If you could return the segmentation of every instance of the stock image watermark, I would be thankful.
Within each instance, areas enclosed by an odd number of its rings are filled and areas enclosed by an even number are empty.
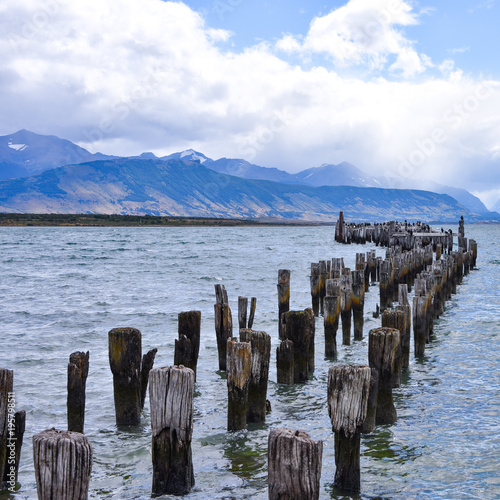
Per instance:
[[[241,5],[244,0],[215,0],[212,11],[219,17],[219,20],[222,20],[226,14],[234,12],[235,8]]]
[[[6,483],[8,491],[15,492],[16,488],[17,468],[16,461],[17,463],[16,451],[18,439],[16,435],[15,420],[15,414],[16,400],[14,392],[9,392],[7,396],[7,442],[6,471],[4,475],[7,478]]]
[[[456,103],[443,114],[440,125],[435,127],[426,137],[415,140],[415,147],[408,155],[400,155],[398,159],[398,174],[402,177],[406,178],[411,176],[417,168],[422,166],[437,150],[439,145],[443,144],[449,139],[452,132],[458,129],[466,123],[481,106],[481,104],[495,94],[495,88],[487,82],[482,82],[468,95],[460,102]]]
[[[290,111],[287,107],[282,110],[274,112],[268,121],[267,124],[260,127],[250,136],[245,139],[239,146],[239,152],[242,156],[250,161],[254,159],[257,155],[257,153],[263,150],[274,141],[279,134],[285,130],[292,121],[292,116]]]

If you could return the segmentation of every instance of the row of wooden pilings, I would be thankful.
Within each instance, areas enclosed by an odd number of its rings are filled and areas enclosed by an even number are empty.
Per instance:
[[[290,270],[280,270],[278,274],[278,306],[280,343],[276,351],[278,383],[288,384],[305,382],[314,370],[315,316],[322,314],[324,319],[325,355],[334,358],[337,352],[336,334],[341,318],[344,344],[350,343],[351,313],[354,320],[354,339],[362,338],[364,295],[371,279],[388,285],[381,290],[382,327],[369,331],[368,366],[336,365],[329,368],[327,395],[329,412],[335,437],[335,485],[342,490],[357,492],[360,488],[360,435],[374,430],[375,425],[395,423],[397,416],[391,390],[400,384],[401,372],[409,367],[411,319],[408,291],[414,285],[413,318],[415,356],[422,356],[432,329],[433,319],[441,314],[446,299],[456,292],[456,286],[475,264],[478,247],[472,239],[466,252],[467,242],[462,234],[458,251],[443,256],[439,243],[436,249],[436,262],[432,262],[432,247],[419,247],[406,251],[398,246],[388,249],[384,261],[372,251],[356,255],[356,270],[345,269],[341,258],[313,264],[311,270],[312,307],[301,311],[290,311]],[[191,452],[194,388],[200,340],[201,314],[198,310],[179,314],[173,366],[153,369],[156,348],[142,356],[141,332],[131,328],[112,329],[108,334],[109,358],[113,380],[116,422],[118,426],[139,424],[149,381],[152,435],[153,494],[187,494],[195,483]],[[247,322],[248,298],[240,297],[238,301],[239,339],[233,337],[232,316],[224,286],[216,284],[215,326],[218,349],[219,369],[227,372],[228,403],[227,430],[244,429],[248,422],[263,422],[271,406],[266,398],[272,338],[267,333],[252,330],[257,299],[251,298],[250,315]],[[92,448],[84,434],[85,384],[89,369],[89,353],[72,353],[68,365],[68,431],[50,429],[32,437],[38,498],[69,499],[87,498],[92,462]],[[319,498],[323,443],[311,439],[305,432],[289,429],[272,429],[269,434],[268,459],[268,498]],[[0,369],[0,472],[8,489],[16,481],[25,419],[22,411],[10,418],[10,398],[13,394],[13,372]],[[399,303],[394,309],[390,308],[397,295]]]

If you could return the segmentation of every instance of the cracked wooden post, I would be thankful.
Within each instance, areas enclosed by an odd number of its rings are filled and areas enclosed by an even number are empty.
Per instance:
[[[153,478],[152,485],[152,494],[157,495],[171,494],[176,495],[184,495],[190,492],[195,483],[191,447],[193,424],[194,371],[189,368],[182,366],[168,366],[151,370],[149,377],[149,390],[151,413]]]
[[[425,353],[425,349],[427,338],[427,327],[426,323],[427,311],[427,296],[415,296],[413,299],[413,322],[414,344],[414,353],[415,357],[423,357]]]
[[[264,422],[266,414],[266,403],[271,347],[271,337],[265,332],[248,329],[240,330],[240,341],[250,343],[251,347],[251,373],[248,391],[248,403],[247,422]]]
[[[361,429],[361,433],[371,433],[375,431],[376,425],[376,415],[378,395],[379,372],[376,368],[371,368],[371,374],[369,394],[367,406],[367,411],[365,420]]]
[[[311,314],[314,320],[314,316],[311,309],[303,311],[289,311],[284,314],[284,318],[283,333],[285,337],[293,342],[294,362],[294,383],[298,383],[307,381],[311,370],[310,361],[310,348],[311,338],[314,338],[314,334],[311,330]]]
[[[238,299],[238,317],[239,329],[246,329],[247,327],[247,320],[248,302],[248,298],[246,297],[239,296]]]
[[[320,314],[324,314],[324,309],[323,300],[326,294],[326,281],[329,277],[327,270],[327,265],[326,261],[322,260],[323,261],[319,261],[320,274],[319,279],[320,277],[319,284],[319,298]]]
[[[33,436],[33,450],[35,474],[39,500],[86,500],[88,496],[89,485],[92,463],[92,450],[91,445],[87,438],[81,433],[49,429]]]
[[[282,339],[282,322],[283,314],[289,311],[290,295],[290,271],[288,270],[280,269],[278,272],[278,308],[279,330],[279,338]]]
[[[250,313],[248,321],[248,328],[251,329],[252,329],[253,326],[256,309],[257,298],[255,297],[251,297]]]
[[[379,383],[377,400],[376,421],[377,425],[396,423],[397,417],[396,409],[394,405],[392,392],[396,360],[396,353],[400,343],[400,336],[398,330],[387,328],[378,328],[370,330],[369,337],[369,350],[368,355],[370,367],[376,369],[379,374]]]
[[[340,296],[330,296],[326,295],[324,299],[324,321],[325,343],[325,356],[333,358],[337,357],[337,346],[336,337],[338,329],[340,310]]]
[[[341,315],[342,323],[343,345],[350,345],[350,336],[352,320],[351,321],[352,313],[352,282],[351,273],[349,268],[345,268],[342,270],[341,281]]]
[[[402,370],[407,370],[409,367],[411,332],[411,310],[408,299],[408,288],[406,284],[399,284],[399,294],[398,299],[399,303],[396,307],[396,311],[402,311],[405,317],[405,331],[401,332],[402,367]]]
[[[155,348],[143,355],[142,359],[141,368],[141,412],[144,408],[146,395],[148,387],[149,375],[151,369],[153,368],[155,357],[157,353],[157,349]]]
[[[193,370],[196,379],[197,364],[199,353],[201,325],[201,311],[187,311],[178,314],[178,339],[175,340],[174,361],[174,366],[184,366]]]
[[[312,308],[314,313],[316,317],[319,316],[320,310],[321,283],[320,270],[320,263],[311,263],[311,270],[310,283],[312,302]]]
[[[401,379],[403,362],[403,358],[402,339],[406,332],[406,319],[403,311],[393,310],[385,310],[382,315],[382,327],[395,329],[399,331],[401,342],[396,350],[394,368],[394,372],[393,387],[400,387],[401,383]],[[409,343],[407,347],[409,348]]]
[[[294,382],[294,342],[286,338],[285,340],[281,341],[276,351],[277,365],[277,383],[292,385]]]
[[[227,347],[227,340],[232,337],[233,330],[231,310],[229,306],[227,293],[224,285],[215,284],[216,302],[214,306],[215,320],[215,326],[217,342],[218,352],[219,370],[224,371],[226,370]]]
[[[9,469],[7,457],[7,448],[9,433],[9,411],[11,400],[13,393],[13,378],[14,374],[13,370],[4,369],[0,369],[0,478],[4,478],[4,472]]]
[[[227,344],[227,372],[228,404],[227,431],[234,431],[246,428],[249,403],[248,398],[249,387],[252,370],[252,356],[250,343],[244,342],[240,342],[235,338],[229,338]]]
[[[334,485],[338,488],[345,491],[360,492],[360,434],[366,417],[368,400],[370,390],[371,370],[369,366],[343,365],[336,365],[329,368],[328,383],[328,410],[335,436],[335,457],[336,469]]]
[[[268,500],[302,499],[315,500],[319,499],[323,445],[322,441],[313,441],[306,432],[284,428],[275,428],[270,431],[268,439]]]
[[[139,425],[141,416],[141,332],[134,328],[118,328],[110,330],[108,334],[109,357],[110,367],[113,374],[114,399],[115,405],[116,423],[118,426],[123,425]]]
[[[72,431],[82,433],[84,432],[86,382],[89,369],[89,352],[75,352],[70,355],[68,367],[67,394],[67,419],[68,431]]]
[[[354,340],[361,340],[363,337],[364,315],[365,287],[365,277],[364,268],[361,270],[352,271],[351,275],[352,283],[352,306],[354,329]],[[364,258],[364,254],[361,254]]]

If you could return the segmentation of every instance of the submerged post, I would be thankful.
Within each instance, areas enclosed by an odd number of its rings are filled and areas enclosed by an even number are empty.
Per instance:
[[[286,338],[285,340],[281,341],[276,351],[277,365],[277,383],[292,385],[294,382],[294,342]]]
[[[352,282],[351,273],[349,268],[345,268],[342,270],[341,281],[341,315],[342,323],[343,345],[350,345],[351,320],[352,314]]]
[[[55,500],[84,500],[88,499],[88,493],[92,462],[92,448],[87,438],[81,433],[50,429],[33,436],[33,445],[34,465],[38,496],[40,500],[50,499]]]
[[[75,352],[70,355],[68,367],[67,394],[67,413],[68,431],[72,431],[82,433],[84,432],[85,402],[86,384],[89,368],[89,352]]]
[[[247,424],[248,405],[248,394],[252,370],[252,355],[250,342],[238,342],[237,339],[229,338],[227,344],[227,376],[228,398],[228,408],[227,427],[229,431],[245,429]]]
[[[248,321],[248,328],[252,330],[255,315],[256,309],[257,298],[255,297],[251,297],[250,313]]]
[[[337,344],[336,337],[338,329],[340,310],[340,296],[330,296],[326,295],[324,299],[324,321],[325,343],[325,356],[335,358],[337,355]]]
[[[400,341],[399,331],[391,328],[379,328],[370,330],[369,337],[369,350],[368,354],[370,366],[378,371],[379,377],[376,417],[376,424],[378,425],[395,423],[397,419],[396,409],[394,405],[392,392],[393,386],[394,375],[396,367],[396,356]]]
[[[247,322],[248,302],[248,298],[246,297],[239,296],[238,299],[238,317],[239,329],[246,329],[247,327]]]
[[[275,428],[270,431],[268,439],[268,500],[301,499],[315,500],[319,499],[323,444],[322,441],[313,441],[306,432],[284,428]]]
[[[141,332],[134,328],[116,328],[108,332],[109,357],[110,367],[113,374],[114,399],[115,405],[116,421],[117,425],[137,425],[140,423],[141,407]]]
[[[149,377],[149,389],[151,412],[153,477],[152,488],[153,495],[161,495],[165,494],[182,495],[188,494],[195,484],[191,448],[193,425],[194,372],[189,368],[181,366],[173,366],[151,370]]]
[[[382,315],[382,327],[395,329],[399,331],[400,337],[400,341],[402,341],[406,331],[406,321],[404,312],[395,310],[385,310]],[[393,387],[400,387],[401,383],[401,378],[403,363],[403,350],[400,342],[396,350],[394,364],[394,370]],[[409,344],[405,347],[409,348]]]
[[[279,331],[279,337],[282,338],[282,320],[283,314],[289,311],[290,295],[290,271],[288,270],[280,269],[278,272],[278,283],[277,287],[278,291],[278,309]]]
[[[175,342],[174,361],[174,365],[178,366],[182,365],[193,370],[196,379],[197,364],[199,353],[200,340],[201,322],[201,311],[188,311],[179,313],[178,318],[178,338]]]
[[[335,486],[343,490],[356,492],[360,491],[360,432],[366,417],[371,375],[371,370],[369,366],[338,365],[329,368],[328,389],[328,409],[335,437],[335,461],[336,465]]]
[[[247,422],[264,422],[266,414],[266,403],[271,347],[271,337],[265,332],[244,329],[240,331],[240,341],[250,343],[251,347],[251,373],[248,391],[248,403]]]
[[[365,279],[364,266],[362,270],[352,271],[352,305],[354,329],[354,340],[361,340],[363,337],[364,315],[365,287]],[[364,254],[362,254],[364,258]]]
[[[215,284],[216,302],[214,306],[215,318],[215,326],[217,342],[218,352],[219,370],[225,371],[226,369],[227,340],[232,337],[233,328],[232,323],[232,316],[230,306],[229,308],[227,293],[224,285]]]

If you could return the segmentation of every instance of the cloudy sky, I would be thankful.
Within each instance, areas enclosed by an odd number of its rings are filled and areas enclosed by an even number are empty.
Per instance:
[[[182,2],[151,0],[4,0],[0,5],[0,103],[0,136],[24,128],[69,139],[94,152],[129,155],[151,150],[160,156],[192,147],[214,159],[227,156],[293,172],[327,163],[351,162],[367,172],[400,183],[411,183],[414,178],[425,178],[474,191],[490,208],[500,197],[500,79],[498,26],[500,7],[496,0],[442,0],[436,2],[389,0],[310,1],[290,0],[193,0]]]

